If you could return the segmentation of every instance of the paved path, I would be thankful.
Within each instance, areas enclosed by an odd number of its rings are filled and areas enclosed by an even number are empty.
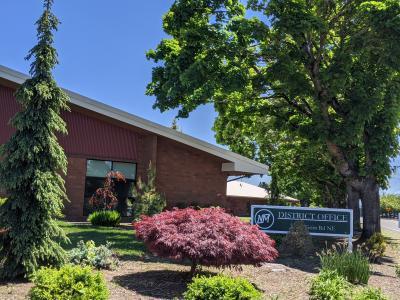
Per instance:
[[[398,220],[396,219],[387,219],[381,218],[381,227],[384,229],[393,231],[400,232],[400,228],[398,226]]]

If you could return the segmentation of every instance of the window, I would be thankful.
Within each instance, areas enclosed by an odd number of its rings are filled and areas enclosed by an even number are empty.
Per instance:
[[[103,187],[104,181],[107,175],[111,171],[118,171],[125,175],[126,182],[115,182],[115,193],[118,199],[118,204],[116,209],[120,212],[122,216],[132,216],[132,206],[131,204],[133,199],[131,194],[133,186],[136,181],[136,164],[127,162],[119,162],[99,160],[87,160],[87,168],[85,185],[84,206],[84,215],[87,216],[92,212],[89,202],[90,199],[97,189]]]

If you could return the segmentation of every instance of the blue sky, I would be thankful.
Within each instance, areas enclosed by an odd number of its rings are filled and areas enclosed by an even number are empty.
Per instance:
[[[59,54],[60,63],[54,73],[59,85],[66,88],[166,126],[170,126],[176,112],[172,111],[162,113],[152,109],[153,98],[145,95],[146,84],[151,80],[152,62],[146,60],[145,52],[154,47],[165,35],[162,30],[162,17],[174,0],[148,0],[144,1],[134,0],[55,0],[54,11],[62,23],[56,35],[55,43]],[[1,0],[0,9],[0,25],[2,42],[0,48],[0,64],[27,73],[29,69],[29,63],[23,59],[36,41],[34,23],[41,14],[42,0]],[[216,114],[211,105],[198,108],[188,119],[178,121],[183,132],[215,144],[214,133],[212,127]],[[394,174],[389,192],[400,192],[400,176]],[[250,181],[256,183],[257,178]]]

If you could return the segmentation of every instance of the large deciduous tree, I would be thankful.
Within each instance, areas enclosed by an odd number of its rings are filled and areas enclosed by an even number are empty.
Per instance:
[[[256,149],[258,158],[269,166],[269,172],[271,179],[268,189],[271,194],[272,202],[281,195],[286,194],[301,200],[302,205],[321,205],[329,207],[346,207],[346,190],[344,181],[332,165],[323,145],[311,142],[307,139],[298,137],[286,130],[276,130],[271,122],[275,121],[271,118],[265,117],[261,120],[257,120],[257,126],[253,126],[250,122],[254,122],[255,117],[249,122],[245,116],[233,119],[230,114],[221,114],[214,125],[217,135],[217,140],[229,144],[232,150],[253,157]]]
[[[16,97],[22,108],[11,121],[16,131],[7,143],[1,147],[0,155],[3,159],[0,166],[0,183],[7,191],[7,199],[4,205],[0,206],[0,218],[7,231],[0,245],[0,278],[11,278],[28,275],[43,265],[58,265],[64,261],[65,253],[58,242],[67,239],[63,231],[57,224],[55,218],[62,216],[63,202],[66,198],[64,181],[60,174],[66,172],[67,162],[63,149],[58,143],[56,133],[66,133],[66,126],[60,115],[61,110],[67,109],[68,97],[64,91],[58,87],[52,75],[52,70],[57,63],[57,54],[53,44],[53,31],[57,29],[58,21],[51,11],[52,0],[45,0],[43,13],[37,22],[37,31],[38,43],[30,51],[26,59],[33,59],[30,71],[32,77],[24,82],[17,90]]]
[[[357,208],[359,197],[363,202],[363,213],[364,217],[363,236],[367,237],[380,230],[379,207],[379,187],[385,187],[391,171],[389,159],[398,153],[398,133],[400,82],[400,4],[398,0],[365,1],[361,0],[248,0],[246,8],[239,0],[177,0],[163,19],[163,28],[172,38],[162,40],[156,49],[149,52],[147,56],[160,64],[154,68],[152,82],[148,87],[148,94],[155,95],[157,99],[154,106],[162,111],[172,108],[180,108],[179,117],[185,117],[199,105],[212,102],[224,125],[234,122],[244,122],[251,129],[261,126],[266,118],[271,118],[272,130],[289,132],[293,136],[319,145],[329,156],[329,160],[346,183],[350,208]],[[261,160],[259,144],[252,136],[245,133],[242,137],[251,148],[243,153]],[[231,143],[222,134],[218,134],[221,142]],[[216,126],[217,132],[222,130],[221,126]]]

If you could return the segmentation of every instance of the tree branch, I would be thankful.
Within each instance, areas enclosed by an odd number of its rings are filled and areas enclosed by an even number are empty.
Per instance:
[[[306,103],[304,99],[302,99],[302,102],[306,104],[306,108],[301,105],[295,100],[290,100],[290,98],[286,95],[282,93],[278,93],[268,96],[260,97],[260,99],[274,99],[279,98],[285,100],[290,106],[294,108],[299,112],[309,117],[313,116],[312,115],[312,111],[310,106]]]

